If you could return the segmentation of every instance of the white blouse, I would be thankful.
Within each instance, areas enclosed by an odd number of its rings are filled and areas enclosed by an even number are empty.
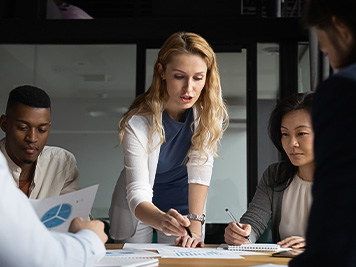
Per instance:
[[[290,236],[300,236],[305,237],[306,230],[307,226],[309,213],[312,201],[312,196],[311,192],[312,182],[303,180],[298,176],[296,174],[291,183],[285,191],[283,195],[282,205],[281,212],[281,219],[279,229],[280,236],[281,240],[282,240]]]

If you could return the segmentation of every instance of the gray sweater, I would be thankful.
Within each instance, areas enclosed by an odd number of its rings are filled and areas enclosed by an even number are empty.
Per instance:
[[[258,239],[264,232],[267,227],[269,220],[272,219],[271,229],[272,231],[272,239],[274,243],[280,241],[279,228],[281,217],[281,209],[283,196],[288,180],[277,185],[275,183],[285,180],[285,174],[286,162],[280,162],[271,165],[266,169],[260,181],[257,186],[256,192],[246,212],[241,216],[240,222],[244,224],[250,224],[252,228],[250,238],[252,242],[256,242]]]

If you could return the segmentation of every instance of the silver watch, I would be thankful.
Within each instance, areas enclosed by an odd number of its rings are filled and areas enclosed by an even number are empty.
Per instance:
[[[204,225],[205,219],[205,214],[200,215],[194,214],[189,213],[187,216],[188,219],[193,220],[200,221],[202,225],[203,223]]]

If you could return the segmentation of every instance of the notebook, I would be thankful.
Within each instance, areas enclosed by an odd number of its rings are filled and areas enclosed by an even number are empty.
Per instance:
[[[268,243],[256,243],[252,244],[243,244],[239,246],[233,246],[225,244],[221,244],[219,248],[226,249],[230,251],[277,251],[282,249],[280,246],[280,245]]]

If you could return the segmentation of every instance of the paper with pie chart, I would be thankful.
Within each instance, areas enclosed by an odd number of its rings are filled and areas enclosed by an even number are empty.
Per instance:
[[[81,217],[85,220],[87,220],[92,208],[96,193],[98,188],[98,184],[80,190],[55,197],[48,198],[42,199],[30,199],[30,201],[40,219],[47,228],[51,230],[62,232],[68,232],[68,229],[71,222],[75,217]]]

